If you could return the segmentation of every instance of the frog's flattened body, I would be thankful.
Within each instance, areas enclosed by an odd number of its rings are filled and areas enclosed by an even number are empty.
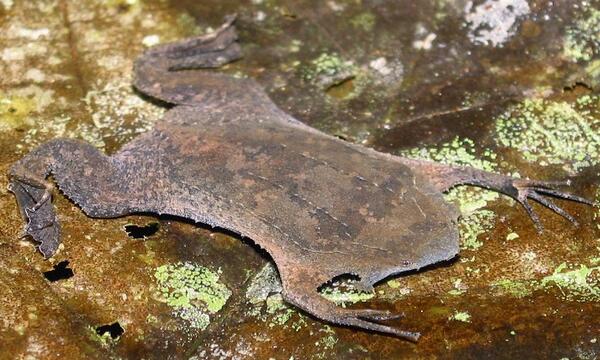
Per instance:
[[[359,151],[354,146],[321,133],[304,131],[301,127],[261,113],[223,116],[198,107],[183,106],[172,110],[154,131],[135,140],[114,156],[125,168],[136,169],[135,161],[156,160],[156,170],[146,170],[153,176],[145,177],[131,193],[138,194],[147,189],[157,188],[157,181],[165,182],[170,188],[158,202],[155,210],[186,217],[195,217],[215,225],[230,229],[254,240],[281,262],[298,259],[321,272],[328,278],[347,273],[354,273],[372,283],[392,273],[423,266],[454,257],[458,250],[458,237],[455,224],[458,214],[428,181],[405,165]]]
[[[202,37],[156,47],[145,53],[136,63],[134,84],[140,91],[161,100],[177,104],[153,130],[136,138],[109,158],[88,144],[73,140],[57,139],[40,146],[10,168],[11,188],[28,223],[24,230],[41,244],[39,249],[47,258],[55,253],[60,242],[60,227],[49,195],[50,190],[45,178],[52,173],[60,190],[92,217],[114,217],[139,212],[170,214],[229,229],[253,240],[271,254],[280,272],[286,300],[323,320],[391,334],[413,340],[419,335],[378,323],[396,317],[384,311],[341,309],[318,295],[317,288],[335,276],[349,273],[358,275],[363,289],[368,290],[382,278],[454,257],[458,251],[457,210],[442,199],[442,192],[457,184],[472,184],[497,190],[515,198],[539,224],[527,201],[532,198],[573,221],[572,217],[540,195],[547,194],[586,203],[584,199],[552,189],[553,183],[516,179],[471,168],[456,167],[396,157],[344,142],[307,126],[278,109],[255,82],[204,71],[191,74],[181,69],[216,67],[240,57],[240,51],[231,19],[215,33]]]

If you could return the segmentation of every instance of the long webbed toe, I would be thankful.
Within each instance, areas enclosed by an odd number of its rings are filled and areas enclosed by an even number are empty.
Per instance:
[[[576,226],[579,225],[573,216],[544,196],[551,196],[557,198],[569,200],[593,206],[596,205],[591,201],[586,199],[557,189],[558,186],[571,186],[571,181],[559,181],[555,182],[530,180],[524,179],[514,179],[511,184],[516,191],[516,196],[513,196],[525,209],[535,225],[538,232],[543,232],[543,227],[538,216],[530,205],[529,200],[531,199],[544,206],[568,220]]]
[[[351,309],[345,314],[340,314],[339,323],[344,325],[348,325],[382,333],[391,335],[414,342],[418,341],[421,333],[402,330],[391,326],[378,323],[378,321],[388,320],[384,314],[381,318],[375,318],[378,317],[372,314],[367,315],[363,314],[356,315]],[[370,316],[370,319],[365,318]],[[393,317],[392,319],[398,317]]]

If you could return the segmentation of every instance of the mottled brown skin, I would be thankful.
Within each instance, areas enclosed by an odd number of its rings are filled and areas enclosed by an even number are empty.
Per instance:
[[[450,166],[396,157],[342,141],[307,126],[280,110],[254,81],[229,77],[213,71],[193,71],[199,68],[214,68],[241,57],[232,18],[213,34],[153,48],[140,57],[135,64],[135,87],[144,94],[176,105],[153,130],[134,139],[113,156],[107,157],[89,144],[74,140],[58,139],[41,145],[10,169],[11,187],[26,220],[26,233],[40,243],[39,249],[45,257],[53,256],[60,242],[59,223],[50,199],[52,187],[45,179],[52,174],[60,190],[92,217],[107,218],[142,212],[173,215],[233,231],[256,242],[273,257],[281,276],[286,300],[322,320],[390,334],[416,341],[420,334],[401,330],[379,323],[399,316],[384,311],[343,309],[325,300],[317,291],[318,287],[340,274],[353,274],[360,278],[359,286],[366,290],[388,276],[453,258],[458,253],[457,209],[443,199],[442,192],[457,184],[471,184],[500,191],[518,200],[539,224],[527,201],[532,198],[574,221],[570,216],[540,195],[545,194],[588,203],[585,199],[553,190],[553,183],[516,179],[471,168]]]

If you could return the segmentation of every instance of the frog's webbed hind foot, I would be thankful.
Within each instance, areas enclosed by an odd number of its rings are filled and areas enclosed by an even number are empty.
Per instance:
[[[329,301],[320,295],[317,290],[324,282],[328,281],[327,276],[321,276],[313,271],[296,268],[279,269],[283,285],[283,296],[286,301],[300,308],[310,314],[322,320],[330,323],[363,329],[390,335],[416,342],[421,337],[419,333],[401,330],[392,326],[380,323],[384,321],[398,319],[404,317],[404,314],[391,312],[386,310],[368,309],[349,309],[340,307]]]
[[[228,16],[223,24],[215,31],[209,34],[153,47],[148,50],[136,60],[134,67],[134,87],[143,93],[160,100],[175,104],[196,104],[203,101],[203,95],[209,94],[216,91],[225,94],[242,85],[243,81],[218,73],[197,71],[192,73],[183,70],[216,68],[241,58],[242,54],[240,46],[237,42],[238,36],[234,24],[235,16]]]
[[[565,192],[558,190],[558,186],[571,186],[571,181],[559,181],[555,182],[547,181],[538,181],[526,179],[515,179],[506,187],[506,191],[522,205],[534,223],[539,232],[543,232],[543,226],[540,221],[538,216],[534,211],[529,202],[530,199],[533,200],[546,207],[568,220],[576,226],[580,226],[574,217],[561,208],[544,196],[550,196],[558,198],[565,199],[593,206],[595,205],[593,202],[581,197]]]
[[[444,192],[457,185],[472,185],[500,192],[513,198],[524,207],[539,232],[543,232],[543,227],[538,216],[534,211],[530,203],[531,199],[565,218],[577,226],[577,221],[567,212],[548,199],[548,197],[552,197],[569,200],[589,205],[595,206],[594,202],[558,189],[562,186],[571,186],[571,181],[543,181],[517,178],[485,171],[469,167],[454,166],[425,161],[397,157],[397,160],[424,174],[438,190]]]
[[[152,48],[145,53],[142,57],[153,57],[157,59],[161,58],[169,71],[173,71],[202,68],[217,68],[241,57],[241,49],[237,41],[238,37],[237,32],[233,24],[235,20],[235,15],[226,16],[225,22],[214,32],[201,36],[190,38],[175,42],[157,46]]]

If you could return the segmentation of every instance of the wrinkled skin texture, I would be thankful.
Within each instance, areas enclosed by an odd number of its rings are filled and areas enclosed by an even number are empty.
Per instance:
[[[40,244],[39,249],[45,257],[53,256],[60,242],[60,227],[51,200],[51,186],[45,179],[52,174],[58,187],[89,216],[106,218],[141,212],[173,215],[233,231],[254,241],[271,255],[281,275],[285,300],[326,321],[381,332],[416,340],[420,334],[401,330],[380,323],[400,315],[377,310],[354,310],[337,307],[320,296],[316,289],[336,276],[350,274],[359,276],[359,288],[369,291],[376,282],[389,276],[453,258],[458,252],[457,209],[443,200],[442,193],[455,185],[470,184],[500,191],[514,198],[524,206],[538,227],[539,223],[527,200],[532,198],[573,221],[569,215],[540,195],[545,194],[588,203],[583,199],[552,189],[557,183],[516,179],[471,168],[455,167],[391,156],[334,138],[302,124],[276,107],[256,83],[247,79],[237,79],[199,68],[214,68],[240,58],[240,50],[231,18],[217,32],[205,36],[153,48],[139,58],[135,66],[135,87],[144,94],[175,105],[153,130],[137,138],[109,157],[87,144],[72,140],[58,139],[42,145],[13,166],[10,173],[12,190],[27,221],[25,232]]]

